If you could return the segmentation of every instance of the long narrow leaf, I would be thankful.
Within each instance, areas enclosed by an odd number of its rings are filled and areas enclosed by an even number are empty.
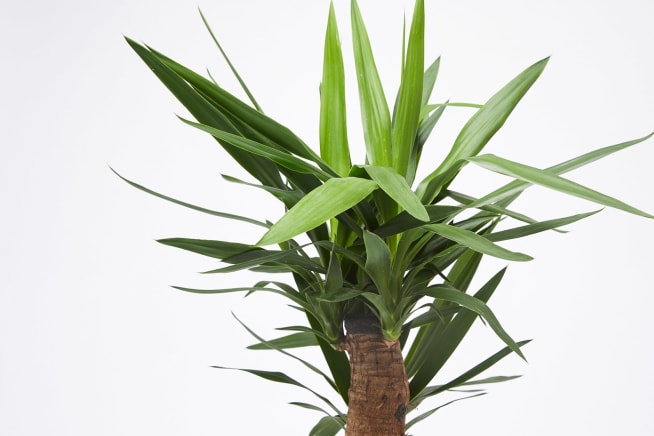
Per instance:
[[[244,91],[254,106],[259,112],[263,112],[261,108],[235,68],[232,63],[215,36],[202,11],[198,9],[202,20],[206,28],[221,54]]]
[[[352,0],[351,5],[352,35],[354,47],[354,55],[358,86],[364,137],[369,164],[382,166],[391,166],[391,118],[387,102],[377,70],[367,32],[356,0]]]
[[[127,179],[110,167],[111,171],[131,186],[152,195],[165,200],[200,212],[219,217],[229,219],[245,222],[267,228],[271,227],[268,224],[249,218],[227,213],[211,210],[172,198],[168,196],[164,195],[138,184]]]
[[[409,37],[405,63],[403,70],[398,98],[397,114],[393,121],[392,134],[392,166],[402,177],[407,174],[408,163],[412,152],[419,123],[423,90],[424,64],[424,0],[416,0]]]
[[[528,261],[534,259],[525,254],[508,250],[497,245],[485,238],[471,231],[459,228],[454,226],[442,224],[429,224],[422,227],[425,229],[435,233],[445,238],[449,239],[473,250],[496,257],[507,260],[516,261]]]
[[[526,69],[488,100],[486,104],[473,115],[460,132],[447,156],[437,169],[421,182],[418,188],[418,193],[425,204],[431,203],[438,193],[441,186],[450,181],[436,182],[438,176],[445,172],[457,162],[461,160],[478,154],[493,136],[503,125],[510,114],[518,103],[541,74],[547,63],[549,58],[545,58]]]
[[[207,133],[222,141],[226,142],[255,156],[261,156],[294,171],[314,175],[323,180],[327,180],[335,174],[329,174],[319,168],[317,168],[301,159],[290,154],[240,136],[229,133],[204,124],[194,122],[179,117],[183,122]]]
[[[323,69],[323,73],[320,91],[320,148],[321,156],[327,164],[331,166],[337,174],[343,177],[347,175],[351,166],[347,136],[345,92],[345,78],[342,54],[333,3],[331,3],[325,40]]]
[[[547,168],[546,171],[559,175],[563,174],[581,167],[637,144],[642,142],[653,136],[654,132],[643,137],[591,151],[556,165]],[[502,202],[508,204],[527,188],[533,184],[520,180],[514,180],[468,205],[468,207],[479,207],[496,202]]]
[[[377,184],[371,180],[350,177],[346,178],[331,178],[324,184],[309,193],[292,208],[277,222],[269,230],[256,245],[262,246],[274,244],[285,241],[309,230],[321,224],[352,207],[362,200],[377,188]]]
[[[504,159],[494,155],[484,155],[468,158],[468,160],[486,169],[531,183],[545,187],[570,195],[603,205],[611,207],[648,218],[654,218],[654,215],[649,214],[612,197],[606,195],[564,178],[546,170],[542,170],[522,164]]]
[[[502,327],[490,308],[481,300],[446,285],[436,285],[427,288],[423,294],[436,299],[440,299],[461,305],[463,307],[480,315],[497,335],[511,350],[515,352],[521,357],[526,360],[518,346]]]

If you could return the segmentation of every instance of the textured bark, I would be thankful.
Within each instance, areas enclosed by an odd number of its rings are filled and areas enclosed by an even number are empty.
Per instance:
[[[409,388],[399,341],[386,341],[379,330],[366,320],[359,320],[355,322],[346,320],[347,335],[342,342],[341,348],[348,352],[350,358],[351,374],[351,384],[349,390],[349,399],[346,428],[346,436],[405,436],[405,416],[409,398]]]

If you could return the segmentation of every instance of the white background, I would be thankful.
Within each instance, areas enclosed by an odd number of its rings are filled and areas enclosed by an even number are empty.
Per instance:
[[[285,403],[314,400],[296,388],[271,384],[248,374],[212,369],[210,364],[286,371],[323,392],[325,385],[292,362],[270,353],[242,350],[253,341],[230,315],[231,311],[268,338],[276,334],[272,328],[302,322],[283,300],[262,296],[206,296],[180,293],[167,285],[224,287],[253,284],[259,278],[249,274],[199,276],[198,272],[216,267],[215,261],[155,244],[157,238],[180,236],[256,242],[259,229],[202,215],[150,197],[121,182],[107,167],[161,192],[215,209],[274,221],[283,213],[279,206],[256,190],[235,187],[219,178],[221,173],[245,177],[210,138],[178,122],[173,114],[185,113],[124,42],[121,33],[143,41],[201,72],[208,66],[224,87],[242,95],[202,27],[195,1],[3,1],[0,16],[1,139],[0,364],[0,435],[305,435],[320,415]],[[525,349],[529,365],[511,356],[487,375],[525,374],[516,381],[490,387],[490,395],[450,405],[411,430],[412,434],[594,435],[654,435],[654,386],[652,346],[654,289],[651,280],[654,222],[610,209],[570,227],[568,234],[544,234],[504,245],[537,257],[528,264],[512,265],[490,305],[515,339],[535,338]],[[486,150],[533,166],[546,167],[598,147],[646,135],[654,128],[654,5],[648,0],[603,1],[559,0],[544,2],[467,0],[455,2],[427,1],[427,57],[443,56],[434,100],[482,102],[529,64],[552,54],[548,68]],[[318,91],[328,1],[269,1],[199,2],[209,21],[266,112],[286,124],[314,147],[317,142]],[[569,175],[573,179],[654,213],[653,140]],[[412,7],[409,1],[360,1],[389,100],[397,87],[403,11]],[[542,220],[593,209],[597,206],[534,188],[515,207]],[[438,381],[446,381],[503,347],[490,330],[479,324]],[[431,140],[423,174],[438,161],[471,111],[452,107]],[[479,196],[505,180],[469,168],[460,189]],[[335,0],[349,75],[353,79],[348,20],[349,1]],[[350,140],[361,144],[354,80],[350,81]],[[475,286],[480,285],[505,263],[490,261]],[[434,406],[452,397],[433,399]]]

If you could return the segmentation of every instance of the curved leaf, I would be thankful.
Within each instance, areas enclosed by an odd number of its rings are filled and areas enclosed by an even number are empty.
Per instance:
[[[570,195],[603,205],[611,207],[648,218],[654,218],[654,215],[649,214],[614,198],[593,190],[577,183],[561,177],[550,171],[542,170],[495,156],[489,154],[480,156],[467,158],[469,161],[489,170],[561,192]]]

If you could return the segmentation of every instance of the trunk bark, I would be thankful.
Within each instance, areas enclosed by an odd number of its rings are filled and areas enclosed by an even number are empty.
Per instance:
[[[364,318],[346,319],[345,323],[347,334],[341,344],[341,348],[349,353],[351,370],[351,379],[346,427],[346,436],[405,436],[405,416],[409,400],[409,387],[399,341],[386,341],[378,328],[374,326],[376,318]]]

